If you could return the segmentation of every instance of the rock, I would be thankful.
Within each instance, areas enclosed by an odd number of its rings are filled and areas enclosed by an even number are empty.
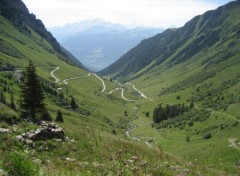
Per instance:
[[[55,139],[56,142],[62,142],[62,139]]]
[[[17,137],[16,135],[16,139],[20,141],[23,141],[24,139],[22,135],[18,135]]]
[[[93,166],[96,168],[103,167],[105,165],[101,164],[97,163],[98,162],[93,162]]]
[[[0,126],[0,133],[10,133],[10,130],[6,128],[1,128]]]
[[[35,143],[30,139],[25,139],[24,142],[25,144],[31,147],[35,147]]]
[[[65,158],[67,161],[72,162],[76,161],[76,159],[72,158]]]
[[[7,174],[4,170],[0,169],[0,176],[7,176]]]
[[[140,159],[136,156],[132,156],[131,159],[132,160],[135,162],[136,162]]]
[[[48,147],[46,147],[43,145],[42,144],[39,148],[39,150],[43,151],[47,151],[48,149]]]
[[[89,163],[87,162],[80,162],[77,164],[81,167],[85,167],[89,165]]]
[[[51,161],[50,160],[46,160],[46,164],[50,165],[51,163]]]
[[[17,126],[15,125],[13,125],[13,131],[16,132],[17,132]]]
[[[42,162],[40,159],[34,158],[33,157],[33,162],[40,165]]]
[[[23,135],[19,135],[16,137],[19,141],[23,142],[28,145],[34,147],[35,145],[33,141],[49,139],[53,139],[53,138],[62,140],[63,138],[64,140],[64,133],[63,128],[59,127],[58,126],[57,124],[53,123],[47,123],[43,121],[40,124],[40,129],[39,127],[36,131],[32,130],[26,133],[21,134]]]

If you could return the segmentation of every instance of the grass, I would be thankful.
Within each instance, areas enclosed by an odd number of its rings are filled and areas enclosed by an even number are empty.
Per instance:
[[[16,124],[17,131],[14,131],[12,126],[4,122],[0,123],[2,127],[11,129],[13,133],[1,135],[0,154],[2,155],[12,149],[28,153],[27,158],[33,161],[37,159],[41,162],[40,171],[41,175],[123,175],[174,175],[183,174],[192,175],[224,175],[237,174],[238,169],[233,165],[238,162],[240,154],[238,149],[229,146],[229,139],[235,138],[239,140],[239,125],[235,118],[239,118],[239,102],[228,104],[226,111],[213,109],[210,118],[203,122],[197,122],[191,127],[187,126],[183,129],[175,128],[156,129],[151,127],[153,108],[160,103],[171,104],[186,102],[195,96],[202,95],[213,88],[208,89],[203,86],[212,83],[214,88],[219,88],[220,94],[226,96],[226,100],[230,99],[228,95],[233,92],[238,93],[239,82],[223,90],[222,83],[231,79],[239,73],[239,64],[226,68],[220,67],[218,74],[210,79],[206,79],[191,85],[191,75],[198,75],[203,67],[198,64],[205,58],[200,58],[198,62],[188,61],[184,64],[180,64],[168,70],[161,66],[133,81],[134,85],[144,93],[149,99],[140,98],[129,84],[124,87],[125,91],[124,96],[129,99],[138,100],[134,102],[127,102],[122,99],[119,90],[109,95],[105,94],[119,86],[104,78],[107,88],[105,93],[101,93],[102,83],[93,75],[69,81],[67,85],[63,84],[63,79],[87,75],[88,73],[80,68],[68,64],[58,58],[57,54],[53,52],[52,47],[33,31],[31,37],[18,32],[5,18],[0,17],[1,27],[0,39],[13,46],[23,55],[19,58],[14,57],[10,54],[0,52],[0,60],[13,64],[18,69],[22,69],[27,65],[29,58],[33,61],[37,68],[38,75],[54,87],[61,88],[65,98],[73,95],[79,107],[79,112],[57,105],[56,98],[46,94],[45,102],[52,117],[55,118],[58,110],[63,113],[64,123],[60,123],[69,139],[61,142],[50,140],[36,142],[36,148],[32,149],[16,141],[15,136],[24,132],[37,128],[37,126],[22,122]],[[19,98],[20,90],[16,75],[11,79],[7,78],[9,73],[0,73],[0,78],[7,81],[7,87],[13,89],[16,105]],[[129,127],[128,123],[134,121],[137,127],[131,134],[141,139],[140,142],[133,141],[124,134]],[[1,114],[18,117],[18,112],[0,103]],[[58,84],[54,84],[54,80],[50,74],[56,67],[61,68],[53,73],[60,80]],[[212,138],[205,140],[202,136],[207,132],[212,133]],[[149,148],[143,143],[151,139],[153,148]],[[196,106],[201,107],[207,100],[196,102]],[[7,102],[10,102],[10,92],[5,92]],[[0,158],[0,167],[3,167],[4,161]],[[85,110],[89,111],[89,116],[81,112]],[[150,117],[145,116],[145,112],[150,112]],[[66,161],[70,157],[75,161]],[[185,142],[188,135],[190,142]],[[200,92],[195,91],[200,86]],[[124,116],[126,111],[129,116]],[[179,95],[180,99],[175,98]],[[176,86],[181,83],[180,87]]]

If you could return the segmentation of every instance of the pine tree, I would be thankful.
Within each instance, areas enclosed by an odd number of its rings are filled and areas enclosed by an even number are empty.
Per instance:
[[[0,93],[0,102],[3,102],[1,103],[6,104],[6,98],[2,90]]]
[[[44,110],[41,114],[41,120],[48,121],[52,121],[52,117],[51,116],[47,110]]]
[[[126,110],[124,112],[125,117],[126,116],[128,116],[128,114]]]
[[[77,109],[77,105],[75,101],[74,97],[71,97],[71,99],[70,104],[73,110],[76,110]]]
[[[155,107],[153,113],[153,119],[154,123],[158,123],[160,121],[158,119],[159,107]]]
[[[16,108],[14,101],[13,92],[11,92],[11,98],[10,107],[15,110]]]
[[[40,82],[36,73],[36,69],[32,62],[33,61],[30,61],[28,66],[26,69],[25,81],[23,84],[21,94],[21,100],[20,105],[22,113],[25,117],[23,118],[28,118],[32,120],[36,120],[37,116],[37,115],[41,115],[42,113],[46,111],[44,103],[43,104],[44,98],[43,93]]]
[[[63,115],[62,117],[62,112],[59,110],[58,110],[56,119],[54,120],[57,122],[64,122]]]
[[[194,108],[194,102],[192,101],[191,100],[189,108],[192,109]]]

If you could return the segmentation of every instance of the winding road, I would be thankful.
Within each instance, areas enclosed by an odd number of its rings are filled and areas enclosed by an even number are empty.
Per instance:
[[[146,99],[148,98],[143,94],[145,93],[143,93],[136,88],[135,85],[134,85],[131,83],[126,83],[126,85],[131,85],[135,91],[137,91],[140,95],[142,97]]]
[[[137,100],[131,100],[124,97],[124,91],[126,91],[122,88],[116,88],[117,90],[121,90],[121,96],[124,100],[133,102]]]
[[[121,95],[122,99],[126,100],[127,101],[132,101],[133,102],[137,100],[132,100],[128,99],[125,97],[124,96],[124,91],[126,91],[122,88],[117,88],[115,89],[110,91],[108,94],[111,94],[116,91],[121,90]]]
[[[106,89],[105,83],[103,79],[102,79],[96,74],[92,74],[101,81],[103,85],[103,88],[101,92],[104,92]]]
[[[64,85],[65,84],[68,84],[68,81],[85,77],[87,77],[91,76],[91,74],[93,75],[102,82],[103,87],[104,88],[100,91],[104,93],[106,89],[106,86],[104,80],[100,78],[97,74],[93,73],[88,73],[88,75],[84,76],[82,76],[74,77],[63,80]],[[138,126],[134,125],[134,122],[135,121],[129,123],[129,124],[131,127],[131,129],[125,132],[126,136],[127,136],[133,140],[138,141],[142,141],[137,137],[135,137],[130,134],[130,132],[136,129],[137,127]],[[122,88],[117,88],[113,90],[106,94],[111,94],[116,91],[121,90],[121,97],[126,101],[134,102],[137,100],[131,100],[124,97],[124,91],[126,91]],[[146,99],[148,98],[140,91],[131,83],[126,83],[126,85],[131,85],[135,91],[137,91],[140,95],[142,97]],[[59,81],[59,80],[54,74],[54,72],[60,69],[60,67],[55,67],[55,69],[51,71],[51,76],[55,79],[55,83],[58,83]],[[147,141],[145,143],[148,147],[152,147],[152,146],[147,139]],[[121,87],[122,85],[122,84],[117,82]]]
[[[83,76],[75,77],[63,80],[63,81],[64,84],[68,84],[68,81],[71,80],[77,79],[85,77],[89,77],[90,76],[90,72],[87,76]]]
[[[103,90],[102,88],[101,92],[104,93],[106,89],[106,86],[104,80],[100,78],[97,74],[93,73],[88,73],[88,75],[84,76],[82,76],[74,77],[63,80],[64,85],[65,84],[68,84],[68,81],[81,78],[86,77],[92,76],[91,75],[91,74],[95,76],[96,78],[100,80],[103,86]],[[116,91],[121,90],[121,95],[122,99],[126,100],[124,101],[128,101],[133,102],[137,100],[132,100],[128,99],[125,97],[124,96],[124,91],[126,91],[122,88],[117,88],[115,89],[110,91],[108,94],[111,94]],[[58,83],[59,81],[59,80],[54,74],[54,72],[60,69],[60,67],[55,67],[55,69],[51,71],[51,76],[55,79],[55,83]],[[138,92],[140,95],[142,97],[146,99],[148,98],[141,92],[131,83],[126,83],[132,86],[134,90]],[[120,84],[119,82],[120,86],[123,86]]]
[[[54,74],[54,72],[60,69],[60,67],[56,67],[55,69],[51,71],[51,76],[55,79],[55,83],[58,83],[59,81],[59,80]]]

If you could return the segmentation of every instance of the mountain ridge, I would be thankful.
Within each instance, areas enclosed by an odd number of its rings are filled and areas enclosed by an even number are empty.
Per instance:
[[[44,25],[41,20],[37,19],[35,15],[34,14],[30,14],[27,8],[24,3],[20,0],[0,0],[0,14],[2,15],[14,24],[16,28],[20,31],[25,33],[27,35],[31,35],[31,30],[32,29],[33,30],[40,35],[53,46],[54,50],[61,55],[62,55],[67,58],[71,62],[83,68],[85,68],[80,61],[75,58],[70,58],[67,53],[63,51],[59,43],[58,42],[52,35],[49,31],[47,31]],[[31,29],[29,29],[28,27],[32,28]]]
[[[222,27],[224,24],[227,30],[236,29],[239,24],[231,24],[230,22],[230,27],[225,24],[229,22],[228,21],[227,17],[231,15],[227,12],[232,10],[230,8],[239,8],[239,1],[230,2],[230,3],[215,10],[209,11],[201,15],[195,17],[184,25],[183,27],[175,29],[168,29],[162,33],[150,38],[143,41],[134,48],[124,55],[117,61],[110,66],[106,68],[99,72],[99,74],[104,75],[113,75],[114,78],[118,78],[125,79],[128,75],[128,77],[135,74],[145,67],[148,66],[147,72],[166,61],[166,60],[170,61],[165,65],[168,67],[183,62],[188,59],[199,53],[205,49],[209,48],[216,44],[221,37],[228,37],[222,35],[227,35],[223,28],[218,27],[219,23]],[[221,22],[226,22],[222,25]],[[236,18],[235,21],[238,23]]]

